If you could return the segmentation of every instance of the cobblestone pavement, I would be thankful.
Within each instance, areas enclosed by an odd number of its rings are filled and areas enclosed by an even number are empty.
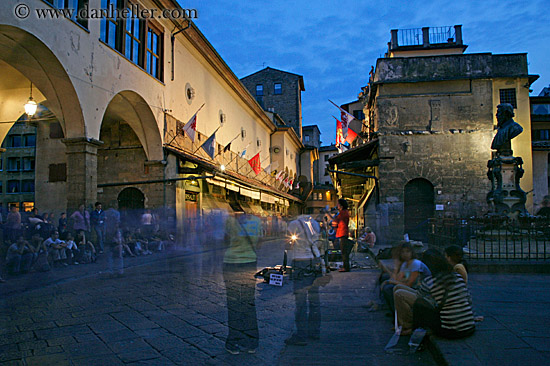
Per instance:
[[[414,354],[386,354],[383,348],[392,335],[391,320],[381,312],[370,313],[362,306],[377,296],[373,289],[378,271],[366,268],[370,262],[358,254],[356,259],[363,268],[347,273],[332,272],[332,281],[321,289],[322,322],[321,339],[304,346],[285,346],[284,341],[292,333],[294,325],[294,298],[291,284],[286,281],[282,288],[257,281],[256,302],[260,341],[256,354],[230,355],[224,348],[227,331],[227,317],[225,288],[219,265],[220,254],[211,252],[203,254],[158,255],[126,261],[130,266],[120,278],[104,274],[102,264],[59,269],[48,273],[31,273],[22,278],[11,279],[0,291],[0,365],[245,365],[431,365],[433,361],[428,351]],[[258,268],[282,262],[283,241],[264,242],[259,251]],[[52,285],[46,286],[48,278]]]

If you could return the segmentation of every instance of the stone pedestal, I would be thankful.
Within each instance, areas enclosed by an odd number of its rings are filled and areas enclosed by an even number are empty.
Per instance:
[[[77,210],[80,204],[85,204],[86,208],[90,208],[95,202],[97,198],[97,149],[102,143],[101,141],[89,138],[70,138],[61,140],[66,145],[67,163],[67,211],[70,212]]]
[[[491,211],[495,213],[507,215],[519,213],[523,214],[526,213],[525,203],[526,201],[526,193],[520,188],[520,180],[524,173],[522,166],[523,162],[521,157],[515,157],[511,155],[500,155],[493,159],[488,161],[488,169],[487,176],[491,182],[492,188],[487,197],[487,201],[492,209]]]

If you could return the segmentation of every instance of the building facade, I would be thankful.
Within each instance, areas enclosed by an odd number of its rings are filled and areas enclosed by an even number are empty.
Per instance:
[[[281,215],[300,211],[302,201],[262,169],[254,171],[251,166],[267,167],[272,162],[271,145],[275,143],[289,157],[279,161],[280,168],[296,175],[303,146],[295,131],[281,130],[224,62],[194,23],[186,19],[91,19],[84,21],[68,18],[32,20],[36,9],[66,5],[40,0],[27,1],[31,15],[27,20],[11,16],[16,0],[0,3],[0,45],[4,51],[0,55],[0,73],[6,77],[0,87],[1,121],[17,121],[25,112],[23,106],[30,96],[49,111],[52,116],[35,115],[30,121],[36,125],[35,202],[41,211],[71,212],[83,203],[89,208],[99,199],[105,207],[138,212],[146,208],[159,209],[182,229],[189,218],[216,207],[259,213]],[[181,9],[177,2],[169,0],[154,1],[144,0],[133,3],[117,2],[133,12],[136,5],[143,9]],[[182,128],[193,120],[197,123],[194,142]],[[101,8],[103,1],[92,0],[78,2],[79,7]],[[200,146],[215,134],[213,155]],[[1,124],[0,138],[4,139],[13,125]]]
[[[462,41],[461,26],[407,30],[402,35],[394,29],[387,56],[378,60],[369,85],[368,95],[365,99],[365,121],[363,130],[371,140],[355,149],[365,149],[363,155],[372,157],[361,162],[348,158],[354,153],[349,151],[330,160],[333,167],[357,174],[377,176],[364,179],[364,198],[371,181],[376,181],[379,201],[376,207],[376,225],[384,237],[398,240],[406,232],[412,239],[427,240],[427,219],[436,216],[468,217],[488,212],[486,196],[490,189],[490,182],[487,178],[487,161],[492,158],[491,144],[496,124],[496,106],[504,102],[513,104],[516,121],[524,128],[524,132],[512,141],[513,155],[523,157],[525,173],[520,184],[526,193],[533,189],[533,179],[529,98],[529,85],[537,78],[528,74],[526,54],[494,55],[490,53],[464,54],[465,46]],[[359,177],[336,174],[340,191],[342,186],[357,184]],[[527,208],[532,211],[533,195],[528,195]],[[377,153],[369,152],[376,147]]]
[[[241,79],[241,81],[258,102],[265,110],[276,113],[281,117],[286,125],[292,127],[300,139],[302,138],[302,109],[301,92],[305,91],[303,76],[300,75],[268,67],[266,68]]]
[[[550,88],[546,87],[536,96],[530,97],[531,111],[532,144],[533,156],[533,196],[536,209],[533,213],[536,213],[541,204],[544,197],[549,194],[550,180]]]

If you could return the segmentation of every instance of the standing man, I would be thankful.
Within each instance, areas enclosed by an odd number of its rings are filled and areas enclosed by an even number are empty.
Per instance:
[[[90,219],[92,228],[95,233],[97,239],[97,243],[99,247],[99,251],[101,254],[104,250],[105,228],[105,221],[106,217],[105,213],[102,209],[102,206],[101,202],[95,202],[95,210],[91,212]]]
[[[339,269],[339,272],[349,272],[350,268],[349,255],[354,245],[348,239],[349,234],[349,230],[348,226],[350,217],[348,209],[348,202],[342,198],[338,200],[337,208],[339,212],[337,216],[334,217],[327,213],[327,214],[332,220],[332,226],[336,228],[336,240],[342,252],[342,256],[344,268]]]

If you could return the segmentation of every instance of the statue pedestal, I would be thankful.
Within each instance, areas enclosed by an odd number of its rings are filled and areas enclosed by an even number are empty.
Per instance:
[[[507,215],[517,213],[526,213],[525,205],[526,199],[526,193],[520,188],[520,180],[524,173],[522,166],[523,162],[521,157],[515,157],[511,155],[502,155],[488,161],[488,170],[487,175],[492,185],[491,190],[487,196],[487,202],[492,208],[491,212]]]

